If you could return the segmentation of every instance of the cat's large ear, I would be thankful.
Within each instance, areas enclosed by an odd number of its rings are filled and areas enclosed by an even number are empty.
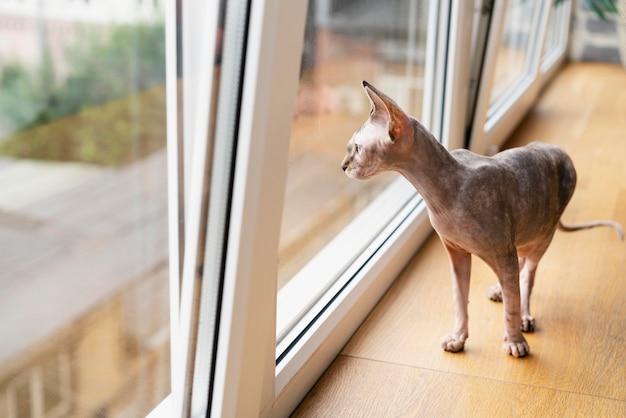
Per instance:
[[[368,81],[362,81],[363,87],[370,100],[372,108],[370,118],[371,122],[383,125],[388,129],[389,135],[392,141],[407,135],[412,126],[408,117],[404,111],[390,98],[367,82]]]

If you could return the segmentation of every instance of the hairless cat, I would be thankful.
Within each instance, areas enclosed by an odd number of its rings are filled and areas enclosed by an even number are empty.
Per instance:
[[[529,355],[529,347],[522,333],[534,330],[534,319],[531,315],[529,302],[538,263],[548,247],[557,228],[567,231],[603,226],[613,227],[623,241],[623,230],[619,223],[607,219],[573,226],[565,226],[559,220],[575,189],[576,173],[571,160],[561,148],[538,142],[501,152],[492,157],[481,156],[463,149],[448,152],[420,122],[406,114],[394,101],[363,80],[363,86],[371,104],[371,111],[368,119],[349,141],[342,168],[351,179],[366,179],[384,171],[399,171],[417,190],[425,201],[431,223],[447,251],[451,265],[455,311],[455,327],[453,333],[443,337],[441,344],[444,350],[454,352],[462,351],[468,335],[468,299],[472,253],[484,260],[496,273],[499,283],[488,291],[491,300],[504,301],[504,350],[516,358]]]

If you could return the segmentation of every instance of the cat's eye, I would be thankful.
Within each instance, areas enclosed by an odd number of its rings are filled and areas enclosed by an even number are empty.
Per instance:
[[[362,149],[362,146],[357,144],[355,146],[357,154],[360,154]]]

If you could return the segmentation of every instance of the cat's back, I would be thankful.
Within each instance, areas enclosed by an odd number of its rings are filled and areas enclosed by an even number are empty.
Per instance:
[[[548,181],[548,177],[555,176],[560,188],[565,189],[565,191],[573,193],[576,182],[576,172],[572,160],[562,148],[554,145],[540,142],[533,142],[525,146],[514,148],[504,151],[495,155],[494,159],[499,161],[508,169],[514,172],[519,180],[522,181],[527,178],[535,184],[540,184],[544,181]],[[568,201],[571,195],[566,197]]]
[[[455,149],[449,153],[454,157],[456,161],[460,163],[464,166],[472,168],[478,167],[483,165],[492,163],[492,158],[478,154],[466,149]]]
[[[572,160],[564,150],[557,146],[540,142],[534,142],[522,147],[513,148],[497,154],[493,158],[514,175],[515,191],[521,196],[531,197],[538,203],[537,208],[531,208],[530,213],[547,206],[552,207],[554,211],[560,215],[566,207],[574,192],[576,184],[576,172]]]
[[[455,150],[451,152],[455,159],[468,169],[489,170],[503,170],[511,172],[519,178],[544,174],[548,171],[556,171],[566,182],[575,181],[576,173],[571,159],[563,149],[554,145],[536,141],[524,146],[508,149],[491,156],[483,156],[464,149]]]
[[[508,149],[489,157],[479,155],[467,150],[456,150],[451,153],[457,161],[465,167],[465,174],[471,183],[484,183],[487,188],[498,188],[503,187],[519,196],[535,195],[540,200],[551,200],[556,197],[555,205],[562,211],[569,201],[574,191],[576,183],[576,172],[572,161],[565,151],[560,147],[540,142],[534,142],[525,146]]]
[[[548,164],[553,165],[557,165],[573,169],[573,164],[570,158],[562,148],[551,144],[536,141],[524,146],[513,148],[500,152],[493,157],[496,160],[506,163],[518,164],[522,163],[530,167]]]

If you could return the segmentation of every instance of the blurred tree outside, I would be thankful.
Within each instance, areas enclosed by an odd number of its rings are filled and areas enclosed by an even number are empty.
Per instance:
[[[116,25],[105,31],[83,28],[76,42],[66,48],[65,57],[69,71],[61,82],[55,76],[52,61],[45,49],[39,68],[29,69],[17,63],[5,64],[0,71],[0,116],[4,125],[10,127],[13,133],[0,141],[0,154],[14,157],[64,161],[77,161],[116,166],[130,162],[164,146],[166,142],[165,115],[165,68],[164,23]]]

